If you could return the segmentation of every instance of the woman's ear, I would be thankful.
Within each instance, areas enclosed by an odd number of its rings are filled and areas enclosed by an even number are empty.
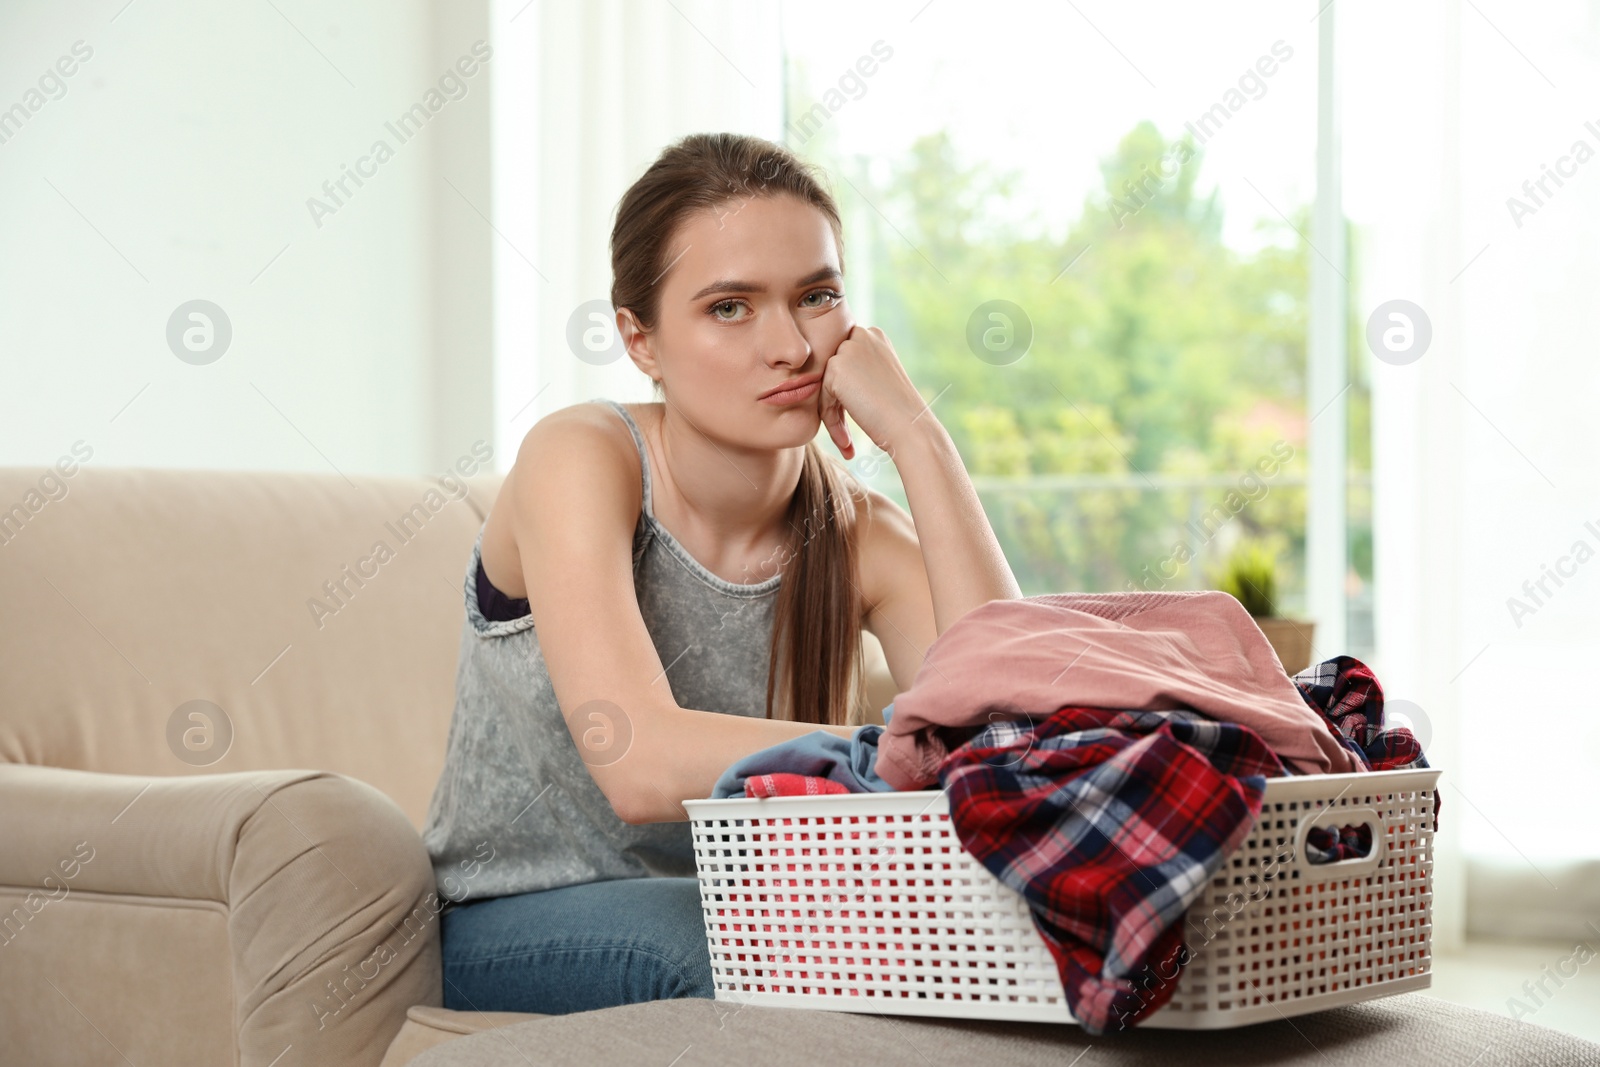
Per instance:
[[[616,311],[617,329],[629,357],[636,367],[654,380],[661,381],[661,375],[653,350],[652,335],[644,329],[631,309],[621,308]]]

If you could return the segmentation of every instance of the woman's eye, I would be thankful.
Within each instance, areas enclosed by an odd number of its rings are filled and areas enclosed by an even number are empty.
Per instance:
[[[823,308],[842,299],[842,294],[830,289],[813,290],[801,298],[803,306],[813,309]],[[744,303],[738,300],[727,300],[710,306],[706,311],[710,316],[721,321],[738,321],[743,317],[736,314]],[[821,301],[811,302],[814,298],[821,298]]]

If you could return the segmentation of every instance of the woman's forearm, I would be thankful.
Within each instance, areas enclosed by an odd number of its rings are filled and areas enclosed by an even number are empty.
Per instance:
[[[734,715],[677,707],[659,708],[632,725],[630,750],[619,762],[632,761],[629,778],[634,785],[624,818],[633,823],[688,821],[680,800],[710,798],[714,785],[728,766],[748,755],[819,729],[846,738],[853,738],[856,728]]]
[[[1021,598],[1021,590],[993,532],[959,454],[949,434],[928,409],[892,442],[892,457],[898,471],[917,532],[933,602],[936,631],[941,634],[966,612],[992,600]]]

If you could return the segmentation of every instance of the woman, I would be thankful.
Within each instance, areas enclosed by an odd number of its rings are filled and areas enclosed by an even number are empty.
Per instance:
[[[841,225],[835,202],[794,155],[759,137],[694,134],[669,147],[621,199],[611,241],[617,325],[631,361],[654,381],[657,403],[593,401],[554,411],[530,429],[474,546],[465,589],[467,609],[446,762],[423,831],[439,884],[446,1007],[559,1014],[647,1000],[714,994],[684,799],[708,797],[721,772],[740,757],[820,728],[850,738],[852,710],[860,700],[862,627],[879,638],[897,687],[908,689],[930,642],[968,609],[1021,594],[949,437],[906,374],[883,331],[855,324],[845,299]],[[821,422],[846,459],[855,455],[844,413],[896,462],[913,514],[857,482],[814,441]]]

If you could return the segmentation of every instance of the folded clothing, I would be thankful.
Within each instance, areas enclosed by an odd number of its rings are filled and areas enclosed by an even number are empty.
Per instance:
[[[922,789],[937,781],[939,764],[949,753],[996,717],[1037,720],[1067,706],[1156,711],[1189,710],[1255,730],[1284,762],[1301,773],[1359,772],[1362,762],[1303,700],[1260,630],[1234,597],[1217,591],[1145,593],[1055,594],[990,601],[964,614],[931,643],[909,689],[895,697],[896,711],[880,742],[879,774],[896,789]]]
[[[1035,723],[1010,718],[990,724],[946,757],[937,771],[949,799],[952,828],[966,850],[1028,902],[1036,927],[1056,960],[1072,1015],[1092,1034],[1136,1023],[1169,1001],[1177,983],[1168,979],[1190,958],[1183,940],[1183,916],[1254,824],[1266,780],[1289,770],[1254,729],[1186,712],[1130,712],[1067,707]],[[1421,747],[1408,729],[1386,726],[1381,688],[1369,668],[1354,657],[1342,656],[1297,674],[1290,684],[1327,734],[1345,744],[1357,771],[1427,767]],[[1320,864],[1370,854],[1370,828],[1349,826],[1312,832],[1307,859]]]
[[[828,792],[886,792],[894,788],[877,774],[878,741],[885,727],[877,724],[868,724],[857,728],[850,739],[820,729],[758,751],[740,759],[726,769],[713,787],[712,799],[742,796],[785,795],[773,791],[771,782],[757,786],[762,792],[747,790],[747,783],[762,776],[785,775],[823,779],[841,786],[838,790],[817,790]],[[804,796],[812,788],[801,784],[798,791]],[[892,704],[884,713],[892,717]]]
[[[778,772],[753,776],[746,779],[743,789],[745,797],[807,796],[837,794],[847,794],[853,791],[842,784],[823,777],[808,776],[792,773]]]
[[[1267,779],[1290,771],[1254,730],[1187,711],[1151,712],[1064,707],[1036,722],[1028,717],[998,719],[947,755],[937,771],[949,799],[952,829],[965,850],[1028,902],[1035,923],[1060,972],[1064,993],[1075,1018],[1091,1033],[1137,1023],[1169,1001],[1177,983],[1158,976],[1175,974],[1188,959],[1181,921],[1211,878],[1252,828]],[[1369,668],[1353,657],[1341,656],[1294,676],[1293,685],[1306,706],[1347,747],[1358,770],[1387,770],[1429,766],[1412,732],[1385,724],[1382,690]],[[1372,830],[1365,825],[1314,829],[1307,840],[1307,861],[1322,864],[1371,854]],[[764,795],[797,795],[840,787],[836,782],[773,774]],[[863,878],[867,893],[881,883]],[[878,919],[897,914],[873,909]]]
[[[1430,767],[1420,744],[1409,728],[1389,726],[1385,720],[1383,691],[1375,675],[1363,662],[1353,657],[1342,655],[1314,665],[1295,675],[1291,680],[1307,705],[1325,722],[1332,733],[1359,763],[1361,770],[1390,770]]]
[[[1364,857],[1370,854],[1372,846],[1372,834],[1370,825],[1363,824],[1359,826],[1329,827],[1317,827],[1309,830],[1305,842],[1307,863],[1317,865]]]
[[[1310,708],[1317,713],[1366,770],[1418,769],[1430,767],[1419,741],[1409,729],[1386,724],[1381,686],[1370,668],[1352,656],[1340,656],[1308,668],[1290,679]],[[1308,843],[1331,858],[1348,858],[1368,852],[1370,833],[1358,833],[1359,850],[1352,851],[1351,835],[1357,828],[1346,827],[1341,831],[1330,827],[1311,831]],[[762,795],[814,795],[821,792],[859,791],[848,788],[818,788],[825,779],[812,780],[801,775],[778,775],[762,785]],[[882,710],[886,724],[890,720],[895,706],[891,703]],[[1441,803],[1435,794],[1435,815]],[[1326,862],[1321,858],[1313,858],[1313,862]]]
[[[1354,657],[1344,655],[1313,665],[1291,678],[1307,705],[1327,723],[1329,729],[1360,763],[1360,769],[1374,771],[1430,768],[1422,746],[1409,728],[1389,725],[1385,717],[1382,687],[1369,667]],[[1332,828],[1315,828],[1308,833],[1308,858],[1313,864],[1364,856],[1370,851],[1370,833],[1361,828],[1344,827],[1336,831]],[[1435,826],[1442,807],[1442,796],[1436,788],[1433,795]]]
[[[940,780],[949,797],[952,827],[963,848],[1029,901],[1035,921],[1063,976],[1069,1007],[1085,1029],[1100,1034],[1116,1012],[1143,1015],[1170,1000],[1170,987],[1158,1000],[1143,1002],[1131,981],[1101,978],[1102,970],[1132,973],[1149,960],[1167,963],[1183,950],[1180,921],[1191,900],[1249,830],[1260,807],[1266,776],[1286,774],[1282,764],[1254,731],[1189,712],[1150,712],[1063,708],[1037,725],[1018,720],[997,720],[945,759]],[[751,755],[730,767],[716,785],[714,796],[788,796],[888,789],[861,759],[882,728],[870,725],[851,741],[820,730]],[[858,964],[906,967],[895,911],[874,909],[886,956]],[[883,906],[895,894],[876,872],[878,857],[866,857],[861,871],[864,898]],[[776,766],[817,768],[825,774],[769,770]]]
[[[1254,730],[1187,711],[1153,712],[1064,707],[1035,722],[1005,719],[983,729],[942,761],[939,780],[949,799],[951,827],[965,850],[1027,901],[1036,927],[1057,965],[1069,1009],[1079,1024],[1092,1035],[1136,1022],[1170,1001],[1176,982],[1149,980],[1149,973],[1174,975],[1185,961],[1182,919],[1211,878],[1249,832],[1260,809],[1266,778],[1285,774],[1283,764]]]

